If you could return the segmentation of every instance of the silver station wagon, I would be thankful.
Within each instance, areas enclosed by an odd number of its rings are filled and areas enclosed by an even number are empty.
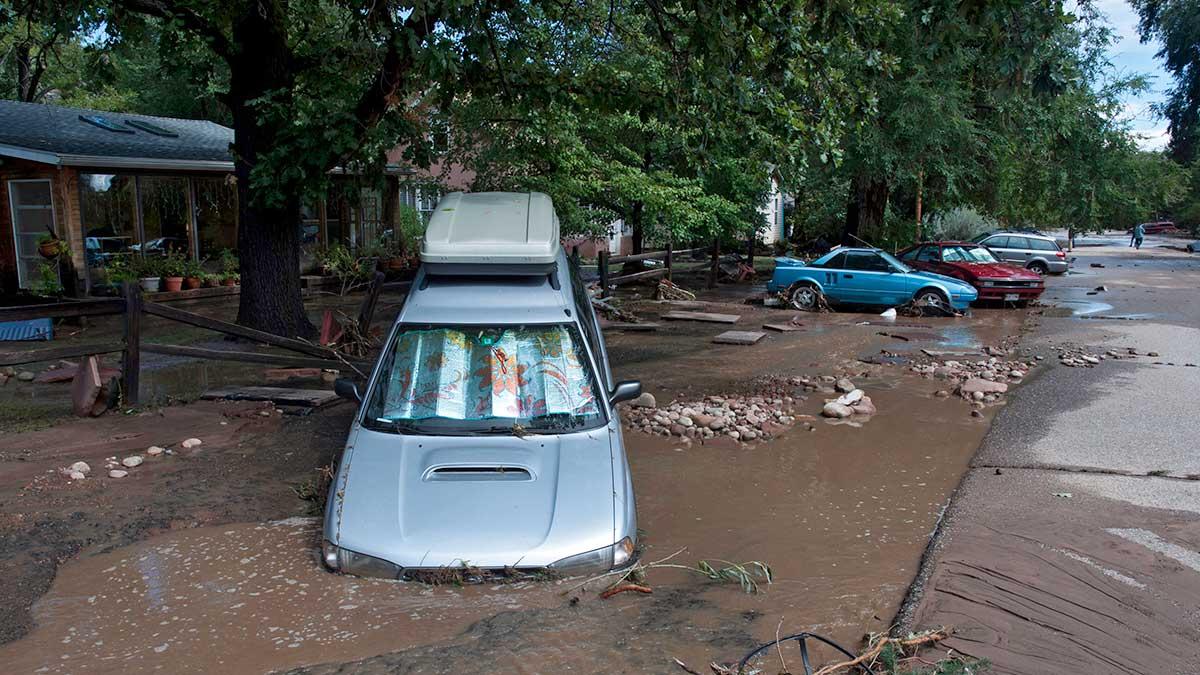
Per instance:
[[[558,220],[549,197],[539,193],[453,193],[439,202],[422,243],[422,265],[361,398],[352,381],[338,381],[339,393],[361,401],[331,488],[324,523],[323,561],[332,570],[364,576],[396,578],[449,569],[555,572],[567,575],[601,572],[633,563],[636,540],[636,518],[633,488],[615,404],[640,395],[640,382],[614,383],[596,316],[578,273],[561,249]]]

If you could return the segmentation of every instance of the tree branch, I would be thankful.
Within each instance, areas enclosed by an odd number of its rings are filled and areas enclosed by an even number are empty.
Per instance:
[[[235,50],[230,40],[218,26],[194,11],[163,0],[119,0],[119,6],[131,12],[163,19],[180,21],[187,29],[194,32],[207,40],[210,46],[217,55],[228,61],[234,55]]]

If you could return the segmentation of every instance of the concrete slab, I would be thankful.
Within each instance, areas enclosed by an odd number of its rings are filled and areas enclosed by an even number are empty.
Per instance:
[[[669,320],[685,320],[731,324],[735,323],[740,319],[740,315],[685,311],[674,311],[663,314],[661,318]]]
[[[711,342],[718,344],[753,345],[767,335],[765,333],[754,331],[726,331],[714,337]]]

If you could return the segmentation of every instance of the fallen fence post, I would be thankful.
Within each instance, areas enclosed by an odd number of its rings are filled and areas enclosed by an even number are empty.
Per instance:
[[[140,285],[135,282],[126,281],[123,288],[125,301],[124,348],[122,362],[122,379],[121,384],[122,396],[126,405],[136,405],[139,400],[140,348],[140,321],[143,305]]]
[[[244,338],[321,358],[336,359],[332,350],[305,341],[280,336],[194,313],[153,302],[143,302],[142,307],[143,311],[163,318]]]
[[[358,328],[360,336],[367,336],[377,302],[385,280],[385,273],[376,270],[370,287],[368,290],[361,306],[358,318]]]

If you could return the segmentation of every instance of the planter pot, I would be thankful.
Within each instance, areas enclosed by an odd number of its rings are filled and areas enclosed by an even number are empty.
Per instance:
[[[395,257],[388,260],[386,266],[389,271],[397,272],[405,269],[407,260],[401,257]]]
[[[192,290],[197,289],[201,287],[202,282],[201,278],[197,277],[185,277],[183,284],[184,289],[188,290]]]
[[[220,283],[224,286],[235,286],[238,282],[234,279],[225,279]]]
[[[159,289],[161,279],[158,277],[146,277],[139,280],[142,289],[146,292],[157,292]]]
[[[164,290],[168,292],[177,292],[181,290],[184,279],[181,277],[163,277]]]
[[[47,259],[53,259],[58,257],[62,253],[64,242],[61,240],[56,239],[42,242],[38,246],[38,251],[41,256]]]

